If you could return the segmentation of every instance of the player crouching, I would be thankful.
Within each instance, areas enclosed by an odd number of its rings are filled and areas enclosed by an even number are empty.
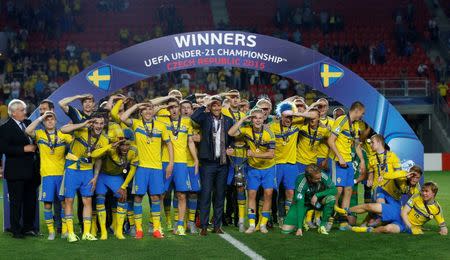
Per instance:
[[[282,233],[289,234],[297,228],[296,236],[302,236],[303,234],[302,228],[305,216],[307,211],[312,209],[324,211],[322,213],[323,219],[328,219],[332,215],[335,202],[335,197],[337,190],[333,182],[325,173],[321,172],[320,167],[314,164],[310,164],[305,168],[305,173],[296,178],[294,200],[292,205],[290,208],[282,228]],[[318,233],[328,235],[324,222],[318,229]]]

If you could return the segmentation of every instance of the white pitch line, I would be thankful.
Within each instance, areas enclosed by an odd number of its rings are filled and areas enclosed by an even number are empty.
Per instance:
[[[227,233],[223,233],[225,234],[220,234],[219,236],[235,247],[243,253],[252,259],[262,260],[266,259],[254,251],[244,244]]]

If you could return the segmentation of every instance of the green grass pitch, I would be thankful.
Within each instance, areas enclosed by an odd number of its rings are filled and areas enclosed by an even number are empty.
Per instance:
[[[303,237],[299,238],[280,234],[279,229],[275,227],[267,236],[260,233],[249,235],[240,233],[233,226],[224,230],[260,255],[267,259],[277,259],[307,257],[314,259],[351,259],[362,258],[379,259],[383,258],[402,259],[408,258],[413,259],[450,259],[450,237],[442,237],[437,233],[438,227],[431,221],[426,226],[427,230],[424,236],[414,236],[406,234],[391,235],[375,234],[361,234],[333,230],[329,236],[318,235],[314,230],[306,232]],[[211,234],[206,237],[188,235],[184,237],[179,237],[166,233],[166,238],[162,240],[156,240],[146,234],[143,240],[139,241],[129,237],[124,241],[120,241],[111,236],[107,241],[97,241],[91,242],[81,241],[70,245],[64,240],[46,241],[46,225],[41,221],[43,236],[36,238],[27,238],[23,240],[17,240],[10,238],[10,234],[0,233],[0,259],[139,259],[149,258],[184,259],[244,259],[248,257],[217,235]],[[450,172],[426,172],[425,176],[426,180],[432,180],[437,182],[440,189],[437,198],[444,210],[444,217],[450,218]],[[146,207],[143,211],[148,212],[148,204],[145,200]],[[3,214],[0,214],[0,224],[3,220]],[[3,209],[3,201],[0,201],[0,208]],[[149,219],[147,214],[144,219]]]

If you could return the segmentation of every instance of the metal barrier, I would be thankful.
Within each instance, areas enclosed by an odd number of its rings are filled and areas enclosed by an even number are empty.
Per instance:
[[[430,80],[421,78],[393,79],[377,79],[374,78],[365,80],[368,82],[382,94],[388,97],[422,97],[431,95],[430,88]]]

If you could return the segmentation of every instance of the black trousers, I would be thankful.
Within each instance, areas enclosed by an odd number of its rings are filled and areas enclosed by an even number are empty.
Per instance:
[[[37,199],[37,190],[38,184],[32,180],[26,181],[14,181],[8,180],[7,182],[9,197],[11,233],[16,234],[23,233],[29,231],[34,230],[35,218]]]
[[[224,210],[224,204],[226,187],[226,183],[228,171],[228,165],[220,165],[219,163],[211,162],[202,162],[200,167],[201,187],[199,202],[201,228],[207,228],[209,221],[210,212],[211,204],[211,196],[214,191],[214,210],[213,215],[214,221],[213,225],[217,228],[221,227],[222,223],[222,218]]]

